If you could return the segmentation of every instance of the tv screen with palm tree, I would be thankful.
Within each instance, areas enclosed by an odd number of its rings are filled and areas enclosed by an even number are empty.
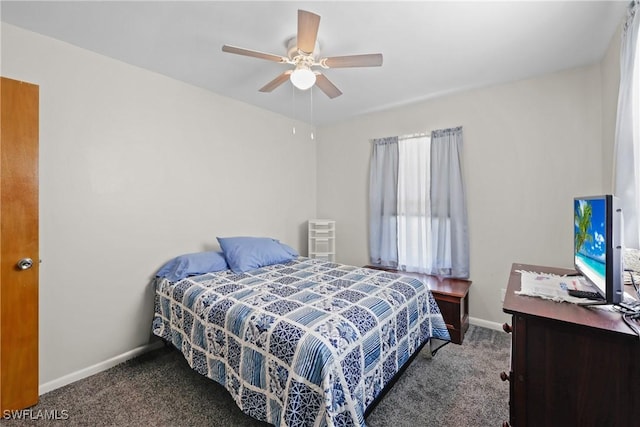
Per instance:
[[[617,199],[611,195],[574,198],[574,262],[576,270],[598,289],[607,303],[618,303],[622,300],[621,232],[622,212],[617,206]]]

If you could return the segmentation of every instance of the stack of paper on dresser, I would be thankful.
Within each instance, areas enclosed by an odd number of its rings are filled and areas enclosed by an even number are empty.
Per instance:
[[[564,301],[574,303],[584,302],[584,299],[573,297],[567,294],[567,289],[590,289],[580,280],[584,280],[579,276],[563,276],[551,274],[525,271],[518,271],[521,275],[521,290],[515,292],[515,294],[533,296],[560,302]]]

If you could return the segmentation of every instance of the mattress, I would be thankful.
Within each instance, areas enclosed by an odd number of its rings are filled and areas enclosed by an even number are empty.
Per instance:
[[[293,261],[236,274],[229,270],[186,278],[174,283],[162,278],[155,278],[155,310],[152,333],[174,344],[194,370],[224,386],[244,413],[277,426],[365,426],[364,412],[414,352],[431,339],[449,341],[450,337],[436,302],[427,286],[417,278],[364,268],[300,257]]]

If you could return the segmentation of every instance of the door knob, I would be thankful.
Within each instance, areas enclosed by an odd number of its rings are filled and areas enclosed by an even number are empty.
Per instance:
[[[20,270],[25,270],[30,269],[33,265],[33,260],[30,258],[24,258],[20,260],[19,260],[17,264],[17,268]]]

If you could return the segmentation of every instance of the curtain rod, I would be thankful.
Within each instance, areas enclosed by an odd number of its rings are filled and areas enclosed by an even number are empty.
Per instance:
[[[376,140],[381,140],[391,138],[406,139],[420,137],[431,136],[433,132],[440,132],[453,131],[462,130],[462,125],[454,127],[441,129],[430,131],[426,131],[421,133],[417,133],[404,135],[387,137],[379,138],[373,138],[368,141],[373,142]]]
[[[373,142],[377,140],[382,140],[392,138],[400,138],[398,139],[406,138],[410,138],[421,137],[430,136],[432,132],[425,132],[421,133],[417,133],[404,135],[396,136],[391,136],[379,138],[373,138],[368,140],[369,142]]]
[[[420,137],[431,136],[431,132],[424,132],[422,133],[417,133],[405,135],[398,136],[398,138],[408,139],[409,138],[415,138]]]

